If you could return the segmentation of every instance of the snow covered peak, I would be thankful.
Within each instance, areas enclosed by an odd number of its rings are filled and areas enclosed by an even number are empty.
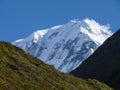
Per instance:
[[[80,30],[91,37],[94,41],[99,43],[102,44],[105,40],[106,38],[112,35],[111,31],[110,30],[109,31],[110,27],[109,25],[101,25],[97,22],[95,20],[86,18],[86,20],[85,18],[82,22],[82,25],[80,26]]]
[[[75,24],[81,26],[79,27],[83,27],[87,29],[85,30],[90,30],[91,28],[91,32],[96,33],[94,34],[98,34],[102,32],[105,33],[106,32],[110,34],[111,34],[111,33],[110,29],[109,31],[110,27],[109,25],[100,25],[99,23],[92,19],[87,18],[81,21],[79,19],[69,20],[71,21],[67,24]]]
[[[109,25],[101,25],[97,22],[95,20],[86,18],[86,19],[83,20],[83,22],[84,22],[88,25],[89,29],[91,29],[92,32],[96,34],[102,33],[106,33],[104,32],[111,34],[111,33],[110,29],[109,31],[110,27]]]
[[[69,22],[65,24],[52,27],[47,29],[39,30],[33,33],[29,36],[27,38],[18,40],[13,43],[15,45],[22,48],[27,52],[28,52],[32,55],[42,60],[46,63],[52,65],[53,65],[59,70],[63,72],[69,72],[74,69],[78,66],[95,51],[106,39],[112,35],[112,34],[109,29],[109,26],[107,25],[101,25],[94,20],[92,19],[88,19],[88,18],[81,21],[77,19],[69,21]]]
[[[108,25],[101,25],[97,22],[95,20],[86,18],[87,19],[85,19],[81,21],[78,19],[70,20],[70,23],[69,21],[66,25],[65,23],[65,28],[69,29],[69,32],[73,32],[71,31],[75,32],[78,31],[76,32],[80,32],[87,35],[93,40],[97,43],[100,44],[102,44],[106,39],[108,37],[112,35],[112,32],[108,29],[110,29],[110,26]]]

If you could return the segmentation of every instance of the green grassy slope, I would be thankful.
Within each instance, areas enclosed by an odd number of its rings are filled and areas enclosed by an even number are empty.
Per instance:
[[[0,90],[113,90],[104,84],[102,83],[101,83],[96,80],[87,79],[89,80],[87,80],[79,79],[73,76],[66,74],[58,72],[58,71],[51,66],[45,64],[41,61],[33,57],[26,53],[21,49],[14,46],[8,43],[4,42],[0,42]]]

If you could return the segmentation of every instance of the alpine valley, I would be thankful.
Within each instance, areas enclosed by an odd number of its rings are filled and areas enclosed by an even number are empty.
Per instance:
[[[36,57],[40,59],[46,63],[52,65],[57,69],[60,71],[68,73],[76,68],[86,59],[101,45],[102,45],[105,40],[112,35],[111,31],[109,29],[109,25],[101,25],[94,20],[92,19],[88,19],[88,18],[81,21],[79,20],[72,20],[65,24],[56,26],[46,29],[40,30],[36,30],[38,31],[34,32],[29,36],[23,39],[17,40],[14,42],[12,43],[15,45],[23,49],[27,52]]]

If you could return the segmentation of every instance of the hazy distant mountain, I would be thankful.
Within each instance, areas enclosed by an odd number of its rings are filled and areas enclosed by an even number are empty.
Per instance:
[[[93,55],[92,55],[85,61],[76,69],[73,72],[72,70],[72,74],[78,77],[87,78],[94,78],[106,83],[107,84],[115,88],[115,90],[120,90],[120,31],[119,29],[116,33],[107,40],[106,40],[104,44],[97,49]]]
[[[0,42],[0,90],[99,90],[113,90],[106,86],[105,84],[101,83],[96,80],[89,79],[89,80],[78,79],[78,78],[71,76],[67,74],[64,74],[59,72],[51,66],[45,64],[39,60],[33,57],[26,53],[21,49],[14,46],[8,43],[4,42]]]
[[[104,25],[101,25],[94,20],[90,19],[85,19],[81,21],[77,20],[72,20],[69,22],[65,24],[42,30],[39,30],[33,33],[29,36],[27,38],[18,40],[13,43],[15,45],[22,48],[23,49],[28,52],[32,55],[42,60],[46,63],[52,65],[53,65],[59,70],[63,72],[69,72],[76,68],[78,66],[95,51],[110,35],[111,37],[111,32],[109,31],[109,27]]]

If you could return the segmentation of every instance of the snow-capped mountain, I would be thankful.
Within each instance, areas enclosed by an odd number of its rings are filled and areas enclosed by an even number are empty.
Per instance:
[[[103,43],[106,39],[112,35],[111,31],[109,30],[109,26],[107,25],[101,25],[94,20],[92,19],[85,19],[81,21],[77,20],[72,20],[69,22],[65,24],[42,30],[39,30],[33,33],[29,36],[27,38],[18,40],[12,43],[15,45],[22,48],[23,49],[27,52],[28,52],[32,55],[42,60],[46,63],[52,65],[53,65],[59,70],[63,72],[67,72],[67,73],[71,71],[77,67],[87,58]]]

